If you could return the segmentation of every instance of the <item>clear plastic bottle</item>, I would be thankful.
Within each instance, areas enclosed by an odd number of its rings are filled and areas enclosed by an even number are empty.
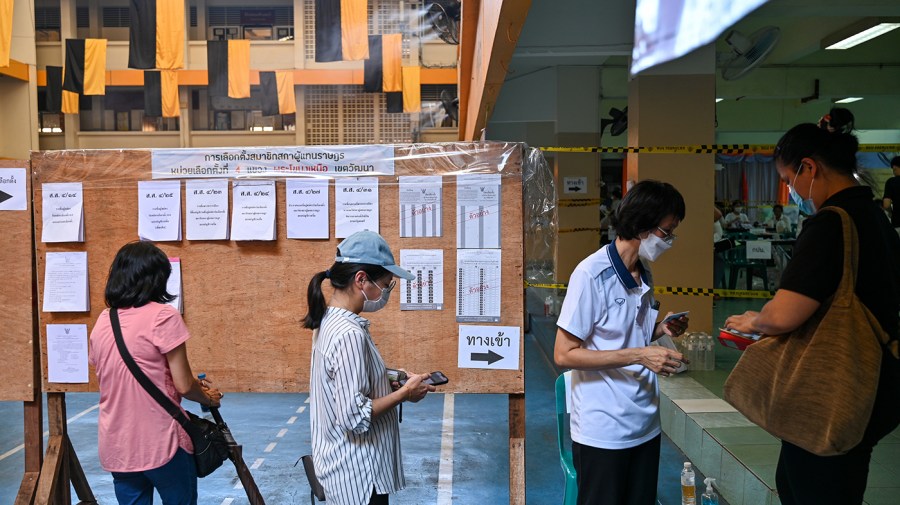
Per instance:
[[[696,505],[696,498],[695,475],[690,462],[685,462],[681,475],[682,505]]]
[[[706,369],[711,371],[715,369],[715,341],[711,335],[706,335],[706,340],[707,344],[706,347],[707,351],[706,360]]]
[[[210,387],[210,383],[206,379],[206,373],[200,373],[196,376],[202,387],[206,388]],[[207,406],[201,404],[201,410],[204,414],[210,412],[210,408]]]
[[[719,505],[719,499],[718,495],[715,491],[713,485],[716,479],[707,477],[704,481],[706,485],[706,492],[701,495],[701,505]]]
[[[696,338],[694,334],[689,334],[687,338],[685,345],[687,351],[684,353],[689,361],[688,370],[695,370],[699,369],[698,364],[696,358]]]

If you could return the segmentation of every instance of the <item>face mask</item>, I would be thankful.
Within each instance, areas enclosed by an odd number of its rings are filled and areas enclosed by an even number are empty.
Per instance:
[[[652,262],[659,258],[662,253],[670,249],[672,245],[661,238],[651,231],[647,238],[641,240],[639,251],[639,256],[640,256]]]
[[[741,207],[735,207],[734,211],[736,212],[734,213],[740,214],[743,210],[743,208]]]
[[[800,212],[809,215],[815,214],[816,209],[812,198],[803,199],[796,190],[794,186],[796,179],[799,174],[799,169],[792,183],[789,187],[790,200],[798,206]],[[814,181],[814,177],[810,184],[809,193],[810,197]]]
[[[381,289],[381,296],[375,300],[369,300],[364,290],[362,292],[365,299],[362,310],[362,312],[375,312],[383,308],[388,302],[392,288],[382,288],[372,281],[368,281],[371,282]]]

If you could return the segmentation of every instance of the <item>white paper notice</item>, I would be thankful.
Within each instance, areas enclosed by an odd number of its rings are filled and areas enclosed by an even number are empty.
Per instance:
[[[47,324],[47,358],[48,382],[55,383],[89,383],[88,372],[88,345],[87,324]]]
[[[443,250],[400,249],[400,266],[417,277],[411,281],[400,279],[400,310],[442,310],[444,285],[443,276]]]
[[[500,248],[500,219],[501,213],[500,202],[501,176],[496,174],[457,175],[457,247],[462,249],[467,248]]]
[[[507,326],[479,326],[459,325],[458,368],[474,368],[518,370],[521,343],[520,328]]]
[[[329,239],[329,183],[327,179],[286,179],[286,200],[287,230],[288,238],[305,239]]]
[[[0,168],[0,211],[7,210],[27,210],[27,203],[26,168]]]
[[[90,310],[89,299],[87,252],[46,252],[43,300],[43,312],[86,312]]]
[[[186,185],[186,234],[188,240],[227,240],[229,231],[228,208],[228,180],[187,180]]]
[[[399,181],[400,237],[442,237],[442,176],[400,176]]]
[[[341,178],[335,180],[335,204],[336,238],[345,238],[358,231],[367,230],[379,232],[379,190],[377,177],[359,177],[357,178]]]
[[[42,241],[46,243],[55,242],[84,242],[83,192],[82,183],[46,183],[42,185],[42,210],[43,214]]]
[[[275,181],[268,180],[233,181],[233,207],[231,224],[232,234],[232,240],[275,240],[276,236],[275,222],[276,206]]]
[[[501,249],[457,249],[457,322],[500,322],[501,283]]]
[[[139,215],[138,234],[140,239],[155,241],[181,241],[181,181],[138,181],[138,211]]]
[[[169,258],[171,269],[171,273],[167,282],[166,291],[170,294],[176,297],[176,298],[167,303],[183,314],[184,312],[182,292],[182,279],[180,258]]]

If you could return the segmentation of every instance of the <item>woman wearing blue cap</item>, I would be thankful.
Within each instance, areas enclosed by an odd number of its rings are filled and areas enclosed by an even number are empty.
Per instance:
[[[388,494],[402,489],[405,485],[401,459],[397,406],[406,401],[418,402],[435,387],[422,382],[429,374],[411,374],[403,386],[389,381],[385,364],[369,332],[369,321],[358,314],[380,310],[385,306],[395,285],[394,275],[411,281],[415,277],[397,265],[386,241],[378,233],[360,230],[339,244],[335,262],[329,269],[313,275],[308,288],[308,312],[304,319],[304,327],[314,330],[310,383],[310,408],[313,456],[316,476],[323,486],[328,504],[388,504]],[[326,277],[334,289],[327,305],[321,286]]]

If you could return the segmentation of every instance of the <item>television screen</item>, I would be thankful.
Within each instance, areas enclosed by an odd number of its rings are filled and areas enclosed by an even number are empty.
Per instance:
[[[636,0],[635,33],[631,69],[632,76],[648,68],[677,58],[713,41],[725,30],[768,0]]]

